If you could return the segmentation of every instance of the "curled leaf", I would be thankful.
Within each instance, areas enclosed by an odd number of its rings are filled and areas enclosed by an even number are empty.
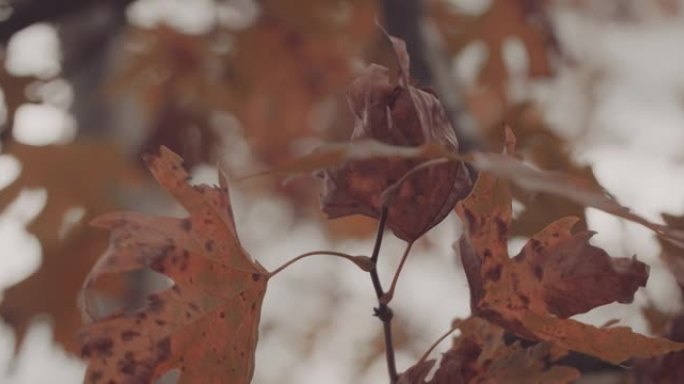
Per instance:
[[[360,160],[348,160],[339,165],[325,169],[322,173],[324,184],[321,202],[323,210],[332,218],[358,214],[378,218],[386,204],[389,208],[387,225],[399,237],[407,241],[413,241],[437,224],[450,212],[456,202],[467,194],[471,186],[471,181],[463,162],[457,161],[416,169],[425,159],[389,156]],[[355,127],[352,136],[352,147],[355,142],[371,139],[394,146],[416,148],[429,143],[437,143],[448,153],[457,154],[458,145],[454,132],[438,99],[431,93],[411,85],[408,76],[409,57],[403,42],[390,37],[401,71],[399,84],[391,84],[387,68],[376,65],[369,66],[350,86],[348,92],[349,105],[355,117]],[[393,193],[391,201],[387,201],[383,193],[400,179],[401,183]],[[402,179],[410,171],[411,176]]]

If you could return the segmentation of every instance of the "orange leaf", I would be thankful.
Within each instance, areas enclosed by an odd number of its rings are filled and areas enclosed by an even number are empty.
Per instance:
[[[507,234],[511,219],[511,196],[506,183],[483,171],[469,197],[459,203],[456,210],[467,228],[458,244],[471,290],[471,306],[474,314],[484,317],[525,338],[552,342],[561,347],[594,356],[612,363],[619,363],[631,357],[650,357],[681,349],[684,345],[663,339],[653,339],[632,332],[629,328],[621,327],[601,329],[564,318],[614,301],[630,302],[637,288],[646,284],[648,267],[635,259],[611,258],[602,250],[587,243],[591,233],[572,234],[570,230],[577,220],[573,218],[562,219],[550,225],[532,238],[518,255],[511,259],[507,250]]]
[[[471,317],[458,324],[462,334],[455,339],[452,348],[443,355],[440,365],[429,384],[480,383],[569,383],[579,378],[579,372],[572,367],[551,364],[564,355],[565,351],[555,351],[549,343],[541,343],[526,348],[521,346],[519,342],[507,346],[504,339],[504,329],[479,317]],[[431,368],[435,363],[435,359],[420,362],[400,376],[399,384],[426,384],[425,378]]]
[[[148,306],[137,313],[119,313],[95,321],[83,330],[83,354],[89,361],[86,381],[91,382],[151,382],[173,368],[180,368],[182,382],[222,383],[241,384],[248,383],[252,377],[260,311],[269,275],[267,271],[243,250],[237,237],[227,187],[191,186],[187,183],[188,175],[182,167],[182,158],[162,146],[159,155],[146,158],[148,165],[158,182],[182,204],[190,216],[185,219],[148,216],[136,213],[114,213],[97,218],[92,224],[111,230],[112,234],[110,248],[91,273],[85,284],[85,292],[100,275],[148,267],[171,278],[175,282],[171,288],[148,297]],[[86,300],[84,310],[90,314],[89,304]]]

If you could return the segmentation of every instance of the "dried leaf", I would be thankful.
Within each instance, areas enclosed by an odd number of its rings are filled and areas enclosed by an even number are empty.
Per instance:
[[[652,359],[639,360],[635,361],[635,366],[631,373],[637,383],[643,384],[680,383],[684,381],[684,351],[678,351]],[[659,334],[675,341],[684,342],[684,316],[680,315],[670,316],[663,330]]]
[[[459,242],[459,248],[471,290],[471,306],[474,314],[484,317],[525,338],[552,342],[564,348],[591,355],[612,363],[619,363],[631,357],[650,357],[681,349],[684,345],[663,339],[653,339],[634,333],[627,327],[601,329],[564,318],[613,301],[630,302],[637,288],[646,284],[648,267],[634,259],[611,258],[602,250],[588,244],[589,232],[571,233],[571,228],[577,220],[572,218],[562,219],[550,225],[532,238],[518,255],[511,259],[507,250],[507,234],[511,219],[511,195],[506,183],[483,171],[471,195],[457,205],[457,212],[467,227]]]
[[[421,169],[417,168],[424,161],[398,157],[383,157],[364,160],[348,161],[337,167],[330,168],[323,171],[324,187],[321,203],[324,211],[332,218],[358,214],[379,218],[384,207],[388,208],[387,226],[399,237],[409,242],[416,239],[440,222],[451,210],[454,204],[468,193],[471,183],[466,167],[460,162],[435,165]],[[459,148],[454,132],[438,99],[430,93],[410,85],[409,72],[409,60],[405,45],[402,41],[390,37],[400,66],[400,79],[397,85],[391,84],[387,68],[372,64],[351,85],[348,92],[349,104],[356,119],[352,142],[373,139],[393,146],[415,148],[427,143],[439,143],[445,151],[456,154]],[[391,201],[387,201],[385,193],[390,188],[394,188]]]
[[[540,343],[526,348],[517,343],[506,345],[504,338],[504,329],[478,317],[472,317],[460,323],[461,335],[455,338],[452,348],[443,355],[440,365],[429,384],[503,383],[569,383],[579,378],[579,372],[570,367],[552,364],[564,354],[553,350],[549,343]],[[412,367],[400,376],[399,384],[428,384],[425,379],[429,369],[435,364],[435,360],[427,360]]]
[[[557,172],[537,169],[510,155],[486,152],[473,151],[465,155],[456,154],[438,143],[428,142],[418,147],[408,147],[392,145],[368,139],[345,145],[332,145],[323,147],[313,153],[301,157],[272,171],[256,174],[309,172],[320,167],[343,167],[344,163],[356,159],[366,159],[376,157],[387,157],[427,159],[449,159],[459,164],[464,161],[481,171],[488,172],[507,180],[523,190],[531,192],[540,192],[564,198],[586,207],[592,207],[641,225],[652,230],[672,244],[680,248],[684,248],[684,231],[652,222],[623,206],[608,193],[590,180]],[[372,190],[376,190],[380,188],[375,185]]]
[[[192,382],[247,384],[252,377],[260,311],[269,273],[242,249],[236,234],[227,187],[191,186],[187,183],[188,175],[182,167],[182,159],[166,148],[162,148],[159,155],[146,158],[148,165],[158,182],[182,204],[190,216],[185,219],[153,217],[135,213],[114,213],[97,218],[92,224],[109,229],[112,233],[110,248],[90,274],[84,286],[86,299],[90,285],[101,275],[148,267],[171,278],[175,282],[171,288],[148,297],[148,306],[137,313],[121,313],[102,318],[87,326],[83,332],[83,356],[89,359],[86,381],[91,382],[150,382],[173,368],[180,368],[181,383]],[[83,308],[90,314],[88,301]]]

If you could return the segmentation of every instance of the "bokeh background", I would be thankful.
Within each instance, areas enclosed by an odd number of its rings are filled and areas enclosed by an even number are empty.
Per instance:
[[[375,22],[407,41],[417,83],[433,88],[447,107],[464,150],[499,150],[504,123],[511,125],[519,140],[519,155],[534,166],[565,172],[599,183],[622,203],[655,222],[666,212],[672,224],[684,211],[684,0],[275,0],[1,0],[0,5],[0,90],[0,148],[0,383],[79,383],[86,367],[78,357],[77,333],[82,321],[76,302],[85,275],[107,245],[107,234],[86,225],[93,217],[115,210],[131,210],[181,216],[183,211],[150,180],[139,155],[164,144],[183,156],[196,182],[215,183],[217,164],[234,178],[275,167],[323,142],[346,140],[354,123],[346,105],[345,86],[370,61],[394,68],[394,59]],[[386,382],[381,325],[371,314],[375,299],[368,276],[342,261],[321,257],[297,264],[271,282],[263,310],[255,384],[375,383]],[[369,255],[376,222],[359,216],[327,221],[318,209],[319,182],[313,177],[267,176],[230,184],[239,234],[246,249],[270,270],[302,252],[320,249]],[[515,221],[510,246],[514,252],[548,222],[568,214],[583,218],[582,225],[598,232],[592,241],[614,256],[637,256],[652,266],[648,287],[639,291],[633,304],[604,306],[578,317],[597,325],[615,318],[643,333],[666,335],[682,308],[675,251],[664,252],[654,233],[618,218],[547,195],[516,192]],[[407,369],[457,317],[469,315],[468,287],[452,245],[460,233],[459,221],[452,214],[415,245],[393,301],[399,370]],[[102,307],[135,302],[156,284],[151,274],[141,273],[103,283]],[[387,234],[381,256],[381,277],[388,283],[405,245]],[[601,365],[585,364],[585,383],[625,382],[630,374]],[[445,341],[433,355],[449,348]]]

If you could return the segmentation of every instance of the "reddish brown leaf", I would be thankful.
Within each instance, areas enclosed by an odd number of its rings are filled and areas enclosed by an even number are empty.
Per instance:
[[[159,155],[146,158],[148,165],[158,182],[180,202],[190,215],[187,219],[153,217],[135,213],[114,213],[97,218],[93,224],[112,231],[110,248],[91,273],[84,287],[87,299],[89,286],[101,275],[148,267],[171,278],[175,285],[163,292],[149,296],[147,307],[138,312],[116,314],[97,320],[83,330],[83,354],[89,361],[86,382],[151,382],[173,368],[180,368],[182,382],[222,383],[241,384],[248,383],[252,377],[260,311],[269,273],[242,249],[235,229],[227,187],[191,186],[187,183],[188,175],[182,167],[182,159],[166,148],[162,148]],[[90,314],[89,305],[86,300],[84,309]]]
[[[388,144],[370,139],[365,139],[346,145],[332,145],[326,146],[313,153],[301,157],[269,172],[263,172],[257,175],[272,173],[286,173],[309,172],[324,166],[343,168],[343,163],[356,159],[367,159],[375,157],[387,157],[427,159],[448,159],[459,164],[464,161],[478,169],[508,180],[521,189],[531,192],[540,192],[564,198],[586,207],[592,207],[641,225],[652,230],[676,246],[684,248],[684,231],[652,222],[623,206],[593,181],[557,172],[537,169],[510,155],[486,152],[470,152],[465,155],[460,155],[437,143],[428,142],[418,147],[407,147]],[[374,185],[372,189],[368,186],[369,190],[377,191],[378,186]]]
[[[457,211],[467,229],[458,243],[471,290],[471,304],[473,312],[488,319],[521,336],[534,340],[551,341],[564,348],[588,354],[613,363],[619,363],[631,357],[649,357],[684,348],[684,344],[679,344],[663,339],[653,339],[634,333],[627,327],[601,329],[563,318],[613,301],[630,302],[637,288],[646,284],[647,266],[633,259],[613,259],[600,249],[587,244],[590,233],[571,234],[570,230],[576,219],[563,219],[553,223],[530,240],[518,256],[510,259],[507,249],[507,234],[511,219],[511,197],[507,184],[488,173],[482,172],[471,194],[457,205]]]
[[[463,163],[455,162],[416,169],[424,161],[398,157],[384,157],[365,160],[348,161],[337,167],[327,169],[323,172],[324,188],[322,199],[323,210],[332,218],[355,214],[360,214],[378,218],[384,208],[388,207],[388,227],[399,237],[407,241],[415,240],[442,220],[451,210],[456,201],[464,197],[469,191],[471,184],[468,172]],[[390,84],[388,69],[377,65],[372,65],[349,86],[349,103],[356,119],[352,142],[371,139],[398,147],[418,147],[427,143],[438,143],[448,152],[457,153],[458,145],[454,132],[438,99],[430,93],[412,86],[409,79],[409,60],[405,45],[402,41],[390,37],[400,66],[400,79],[397,85]],[[385,192],[396,183],[400,183],[393,192],[391,201],[387,201]]]
[[[504,341],[504,329],[478,317],[471,317],[460,324],[461,335],[455,338],[452,348],[443,355],[440,365],[431,381],[426,382],[425,378],[430,368],[435,364],[434,359],[420,362],[400,376],[399,384],[450,384],[483,383],[569,383],[579,378],[579,372],[573,368],[551,364],[564,355],[564,351],[556,351],[547,343],[541,343],[525,348],[518,343],[507,345]]]

